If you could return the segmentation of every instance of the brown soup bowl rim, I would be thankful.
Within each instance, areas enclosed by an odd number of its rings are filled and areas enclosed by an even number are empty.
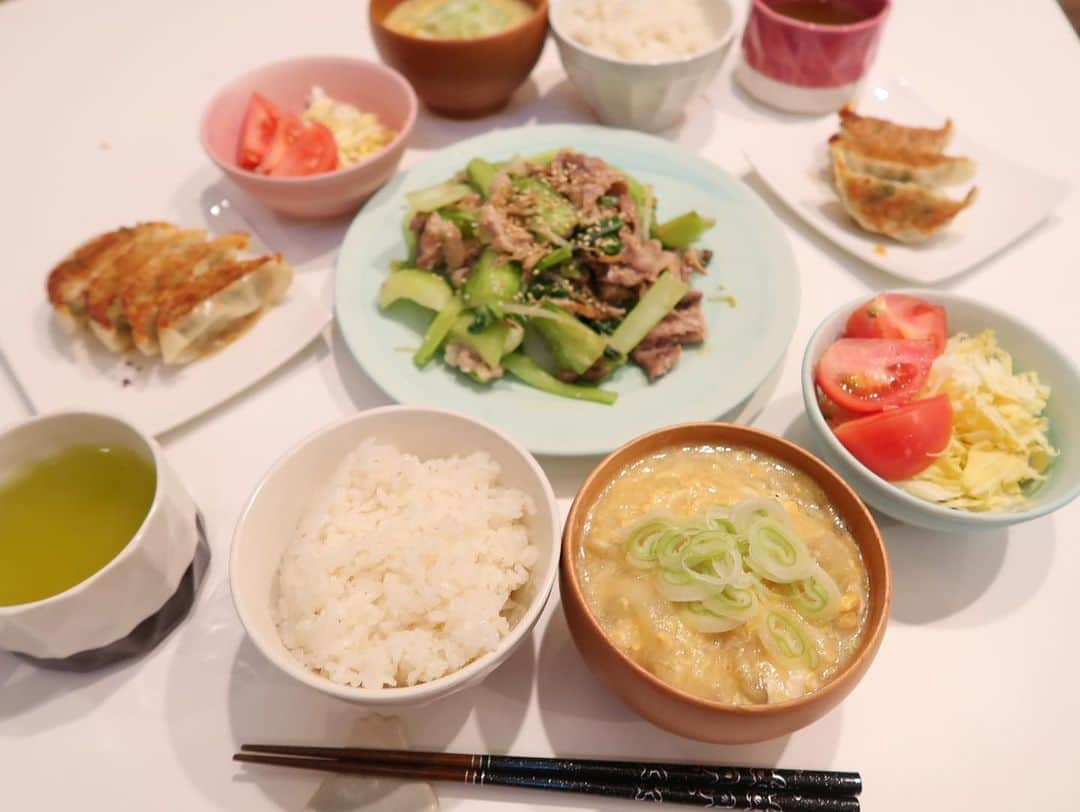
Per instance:
[[[805,723],[814,721],[841,701],[861,678],[879,649],[887,624],[891,599],[891,577],[885,545],[878,527],[867,507],[841,477],[813,454],[777,435],[752,427],[720,422],[679,423],[640,436],[621,446],[606,457],[593,469],[574,498],[564,526],[560,567],[562,599],[565,614],[568,599],[584,608],[582,615],[590,634],[603,642],[627,673],[615,679],[639,679],[683,704],[705,711],[752,718],[776,717],[811,704],[822,704],[822,712]],[[850,503],[849,508],[841,511],[836,499],[829,498],[851,531],[855,511],[865,532],[852,534],[865,560],[867,547],[877,549],[883,565],[879,584],[867,567],[871,608],[877,604],[881,608],[867,617],[863,640],[857,653],[819,689],[797,698],[769,704],[741,705],[707,699],[681,690],[664,681],[636,662],[617,647],[598,622],[582,591],[575,563],[584,537],[581,529],[600,492],[628,465],[660,449],[690,445],[696,443],[710,443],[746,447],[772,455],[803,472],[824,488],[823,480],[831,480],[832,489],[841,491]],[[835,704],[828,702],[830,695],[841,693]],[[786,458],[775,453],[774,448],[783,448]],[[588,656],[583,655],[591,670],[595,667]],[[879,603],[874,602],[875,592],[882,597]]]
[[[386,25],[385,19],[393,9],[402,4],[406,0],[395,0],[387,5],[385,11],[378,16],[375,12],[375,2],[369,2],[369,21],[376,26],[386,35],[411,43],[419,43],[449,50],[489,43],[504,37],[511,36],[524,27],[535,23],[536,18],[542,15],[546,19],[548,15],[548,0],[523,0],[533,8],[532,14],[510,27],[485,36],[455,39],[449,38],[435,38],[421,37],[401,32]]]

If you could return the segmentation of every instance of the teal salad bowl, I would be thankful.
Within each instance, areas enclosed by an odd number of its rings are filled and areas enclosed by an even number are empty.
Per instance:
[[[950,336],[960,332],[974,334],[989,328],[995,331],[999,346],[1013,357],[1015,372],[1034,370],[1051,391],[1045,414],[1048,418],[1050,443],[1060,452],[1047,470],[1047,479],[1032,489],[1025,510],[974,512],[944,507],[915,497],[869,470],[839,442],[820,411],[814,377],[816,365],[828,346],[842,335],[850,313],[873,296],[869,293],[838,308],[818,327],[807,345],[802,364],[802,392],[807,416],[821,456],[856,490],[866,503],[877,510],[904,523],[939,532],[967,532],[1006,527],[1052,513],[1071,502],[1080,492],[1080,372],[1071,359],[1044,336],[1013,315],[957,294],[927,290],[888,291],[916,296],[946,309]]]

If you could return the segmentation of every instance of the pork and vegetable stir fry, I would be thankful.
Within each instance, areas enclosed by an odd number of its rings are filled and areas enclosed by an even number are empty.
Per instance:
[[[409,194],[405,228],[409,257],[395,265],[380,291],[380,308],[405,298],[435,312],[413,360],[422,367],[440,353],[443,361],[479,383],[488,383],[508,373],[529,385],[559,396],[612,404],[616,394],[595,386],[628,361],[639,365],[652,382],[677,364],[684,345],[703,342],[706,330],[700,292],[689,287],[693,274],[705,274],[711,252],[691,247],[715,222],[692,211],[660,224],[654,223],[655,201],[651,188],[598,158],[564,149],[494,165],[477,157],[449,181]]]

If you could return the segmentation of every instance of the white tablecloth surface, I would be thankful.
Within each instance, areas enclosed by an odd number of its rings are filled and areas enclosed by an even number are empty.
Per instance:
[[[921,809],[1078,809],[1075,793],[1061,790],[1080,766],[1077,598],[1080,575],[1080,502],[1051,517],[990,535],[941,538],[883,521],[894,573],[895,601],[883,649],[866,678],[839,710],[790,737],[742,748],[716,747],[671,736],[636,718],[592,679],[568,637],[556,594],[527,645],[481,686],[430,708],[402,714],[415,747],[490,752],[663,758],[862,771],[865,808],[881,812]],[[84,676],[44,672],[0,652],[0,807],[12,810],[299,810],[318,779],[289,771],[242,772],[228,758],[239,741],[342,741],[357,711],[291,682],[266,663],[246,639],[229,600],[226,562],[233,525],[254,484],[282,451],[331,420],[386,401],[331,334],[252,390],[163,438],[168,455],[205,513],[215,556],[208,581],[189,620],[149,656],[123,666]],[[304,53],[374,54],[361,0],[230,0],[63,2],[59,0],[0,0],[0,277],[43,274],[59,256],[87,235],[140,219],[163,217],[199,224],[197,200],[221,178],[199,149],[195,127],[204,101],[227,79],[260,63]],[[871,78],[902,78],[982,142],[1080,187],[1080,46],[1054,0],[898,0]],[[731,82],[734,50],[723,73],[671,138],[745,180],[765,198],[787,229],[803,280],[802,310],[792,345],[753,424],[804,442],[809,438],[797,385],[801,351],[815,324],[839,302],[898,283],[852,259],[806,228],[753,178],[739,148],[758,128],[788,121],[750,102]],[[1049,220],[1013,248],[944,286],[1010,308],[1080,359],[1080,195],[1074,193]],[[563,74],[552,44],[508,111],[492,118],[462,124],[421,115],[406,162],[469,134],[522,123],[592,120]],[[265,240],[294,260],[302,283],[328,298],[330,272],[347,220],[304,227],[256,211],[253,221]],[[616,809],[632,805],[574,796],[443,786],[439,790],[444,809]],[[564,507],[595,460],[542,460]],[[0,425],[16,421],[32,411],[6,368],[0,365]],[[0,316],[19,303],[6,300],[0,283]]]

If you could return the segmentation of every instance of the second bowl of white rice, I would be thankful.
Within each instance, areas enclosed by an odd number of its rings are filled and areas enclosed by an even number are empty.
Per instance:
[[[691,101],[700,95],[716,76],[733,41],[736,25],[735,12],[729,0],[550,0],[549,23],[564,67],[573,84],[602,122],[612,126],[655,132],[672,126],[680,120]]]
[[[271,468],[251,498],[235,530],[229,573],[236,608],[249,637],[269,660],[296,679],[331,695],[375,707],[423,704],[478,682],[511,655],[539,617],[557,576],[559,520],[552,488],[534,458],[514,441],[481,421],[438,409],[394,406],[361,412],[302,441]]]

